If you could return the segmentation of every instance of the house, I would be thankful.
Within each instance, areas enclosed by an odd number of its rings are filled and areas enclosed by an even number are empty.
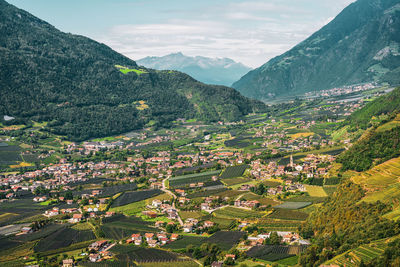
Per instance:
[[[163,227],[165,223],[164,221],[157,221],[155,224],[156,227]]]
[[[226,254],[225,257],[225,259],[230,258],[232,258],[234,261],[236,257],[234,254]]]
[[[187,223],[183,225],[183,231],[187,233],[193,232],[192,231],[193,229],[193,225],[191,223]]]
[[[77,223],[81,221],[83,217],[83,214],[73,214],[73,216],[70,220],[71,223]]]
[[[73,259],[65,259],[64,261],[63,259],[63,263],[62,267],[73,267],[74,265]]]
[[[105,217],[111,217],[116,214],[114,213],[116,212],[113,212],[107,211],[105,215]]]
[[[153,211],[143,211],[142,213],[147,216],[151,218],[156,218],[157,216],[157,212]]]
[[[157,199],[156,199],[152,201],[152,206],[157,208],[161,206],[162,205],[162,201]]]
[[[201,203],[201,210],[206,210],[204,211],[210,210],[210,207],[208,203]]]
[[[172,242],[173,241],[174,241],[178,239],[179,237],[179,235],[177,234],[171,234],[170,238]]]
[[[145,238],[148,243],[150,240],[153,240],[154,234],[155,233],[145,233]]]
[[[21,230],[21,234],[27,234],[33,232],[32,227],[23,227]]]
[[[208,228],[209,227],[213,227],[214,226],[214,222],[210,221],[205,221],[204,223],[204,227]]]
[[[100,255],[98,254],[90,254],[89,256],[89,260],[92,262],[96,262],[100,259]]]
[[[156,247],[158,244],[157,240],[148,240],[147,242],[150,248],[151,247]]]
[[[223,266],[223,262],[219,261],[214,261],[211,265],[211,267],[222,267]]]
[[[108,241],[106,240],[102,240],[100,241],[96,241],[89,245],[89,250],[93,249],[94,250],[99,250],[108,246]]]

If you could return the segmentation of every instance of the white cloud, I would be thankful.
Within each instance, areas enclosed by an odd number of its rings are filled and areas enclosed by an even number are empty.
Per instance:
[[[105,43],[114,49],[136,60],[146,56],[160,56],[179,51],[192,56],[228,57],[253,67],[258,67],[273,57],[286,51],[332,20],[337,13],[352,0],[322,0],[318,2],[314,0],[283,0],[257,1],[232,2],[225,5],[216,4],[206,9],[195,12],[191,10],[186,15],[178,16],[154,23],[140,24],[134,23],[115,26],[101,36],[96,36],[95,39]],[[319,14],[318,8],[323,7],[327,8],[329,4],[333,11],[326,12],[329,16]],[[303,3],[319,3],[318,7],[309,8]]]

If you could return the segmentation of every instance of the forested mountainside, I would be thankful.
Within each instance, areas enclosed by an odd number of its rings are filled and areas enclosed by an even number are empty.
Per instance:
[[[70,140],[83,140],[93,137],[106,136],[121,133],[140,128],[148,124],[156,126],[166,126],[177,118],[195,118],[207,121],[234,121],[251,112],[264,108],[263,103],[245,98],[232,88],[206,85],[199,82],[187,75],[176,71],[158,71],[139,67],[135,62],[104,45],[82,36],[63,33],[52,26],[28,13],[0,0],[0,99],[1,97],[0,114],[15,117],[10,123],[34,121],[49,121],[47,128],[54,133],[67,136]]]
[[[287,52],[272,59],[261,67],[249,72],[232,86],[246,96],[261,99],[267,99],[279,96],[285,96],[332,88],[340,86],[375,81],[381,83],[387,82],[392,85],[400,85],[400,0],[359,0],[347,7],[332,21],[303,42]]]
[[[375,165],[382,163],[392,158],[400,156],[400,87],[393,91],[373,101],[351,115],[343,124],[348,126],[348,131],[367,130],[358,142],[357,142],[338,158],[338,162],[342,163],[344,170],[366,171]]]
[[[211,58],[199,56],[193,57],[187,56],[180,53],[175,53],[160,57],[148,57],[138,60],[137,63],[146,67],[161,70],[175,70],[183,72],[200,81],[208,84],[212,84],[230,86],[248,72],[252,69],[228,58]]]
[[[313,243],[301,257],[299,263],[303,266],[314,266],[334,264],[342,266],[399,266],[400,256],[398,252],[400,240],[400,196],[399,192],[400,184],[398,178],[400,174],[400,115],[399,111],[400,87],[391,92],[373,101],[347,119],[342,126],[354,131],[360,129],[365,131],[358,141],[346,151],[341,154],[337,160],[342,166],[337,176],[343,177],[342,182],[335,193],[318,209],[314,211],[301,228],[303,235],[314,239]]]

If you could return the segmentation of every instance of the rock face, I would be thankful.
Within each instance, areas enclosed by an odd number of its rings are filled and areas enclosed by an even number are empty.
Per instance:
[[[138,60],[137,63],[146,67],[161,70],[168,70],[166,69],[181,71],[204,83],[211,84],[230,86],[236,81],[249,71],[252,69],[247,67],[228,58],[210,58],[198,56],[194,57],[185,56],[181,53],[175,53],[160,57],[148,57]]]
[[[259,68],[249,72],[232,86],[246,96],[259,99],[268,99],[277,96],[283,96],[333,88],[339,86],[375,81],[380,82],[386,82],[397,86],[400,82],[400,0],[359,0],[347,7],[332,21],[310,37],[289,51],[271,60]]]

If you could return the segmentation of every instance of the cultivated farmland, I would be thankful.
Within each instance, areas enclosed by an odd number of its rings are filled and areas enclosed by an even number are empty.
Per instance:
[[[301,209],[308,206],[312,204],[312,202],[285,202],[281,204],[274,207],[274,208],[285,209]]]
[[[124,193],[116,199],[114,201],[111,207],[117,207],[144,200],[158,195],[163,191],[156,189],[154,190],[148,190],[140,191],[126,192]]]
[[[307,248],[305,247],[307,246],[296,246],[276,245],[266,245],[262,246],[256,246],[250,249],[247,253],[247,255],[251,257],[269,261],[275,261],[286,258],[296,255],[298,255]]]
[[[245,171],[249,166],[247,165],[239,165],[237,166],[231,166],[226,168],[221,175],[221,179],[227,179],[232,178],[241,177]]]
[[[194,174],[181,176],[175,177],[169,179],[169,183],[170,187],[174,187],[175,188],[180,187],[184,187],[192,183],[194,183],[205,182],[210,181],[213,176],[217,176],[221,172],[219,171],[212,171],[208,172]]]
[[[221,231],[217,232],[206,240],[206,242],[211,243],[217,244],[220,248],[224,250],[228,250],[238,243],[241,238],[245,235],[245,232],[235,231]]]

